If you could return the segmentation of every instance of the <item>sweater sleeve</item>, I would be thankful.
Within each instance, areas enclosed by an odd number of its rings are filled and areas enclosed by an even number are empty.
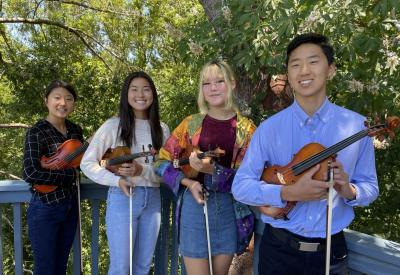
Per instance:
[[[118,128],[118,124],[114,118],[105,122],[97,131],[93,137],[81,161],[80,167],[84,174],[93,181],[103,185],[114,186],[118,186],[118,184],[120,177],[111,172],[105,168],[101,167],[99,163],[107,149],[111,148],[114,144],[116,139]]]

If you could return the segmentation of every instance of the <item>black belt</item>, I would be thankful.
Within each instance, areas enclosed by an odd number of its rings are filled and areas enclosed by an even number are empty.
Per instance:
[[[289,245],[292,248],[300,251],[309,252],[314,252],[321,251],[325,250],[326,244],[326,239],[322,238],[310,238],[299,236],[286,230],[287,229],[275,228],[266,223],[266,227],[269,227],[269,232],[276,238],[282,242]],[[341,232],[335,234],[331,236],[331,240],[332,244],[339,241],[344,240],[344,236],[343,231],[339,231]]]

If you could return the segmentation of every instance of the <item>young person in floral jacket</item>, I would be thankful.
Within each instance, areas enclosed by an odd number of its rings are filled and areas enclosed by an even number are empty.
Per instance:
[[[186,187],[180,194],[178,211],[180,234],[179,233],[180,251],[184,258],[186,270],[189,275],[200,274],[207,274],[209,269],[206,227],[203,206],[206,199],[208,214],[213,274],[227,274],[234,254],[243,252],[247,246],[253,232],[254,222],[254,216],[247,206],[234,200],[231,193],[231,186],[235,173],[243,158],[255,128],[253,122],[239,114],[233,102],[233,92],[236,86],[233,72],[223,60],[206,63],[201,72],[198,102],[200,113],[192,115],[184,119],[174,131],[159,153],[159,160],[155,165],[157,173],[162,176],[166,185],[178,196],[179,186]],[[199,158],[198,153],[212,151],[217,148],[224,150],[225,154],[217,158]],[[188,157],[188,164],[180,167],[175,167],[173,161]]]

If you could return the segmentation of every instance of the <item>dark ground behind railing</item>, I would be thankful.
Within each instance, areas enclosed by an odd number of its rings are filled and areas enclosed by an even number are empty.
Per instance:
[[[350,274],[400,274],[400,244],[347,229],[345,233],[349,251],[349,262]],[[174,213],[175,205],[172,193],[162,186],[161,191],[161,203],[162,215],[160,232],[155,253],[154,270],[154,275],[171,274],[185,274],[181,269],[181,263],[178,253],[178,245],[176,239],[176,229]],[[23,181],[13,180],[0,181],[0,216],[2,216],[1,205],[12,204],[13,212],[13,227],[14,271],[16,275],[23,275],[23,250],[22,217],[26,214],[22,212],[22,205],[29,202],[31,196],[28,184]],[[91,274],[95,275],[99,273],[99,232],[100,224],[104,224],[104,217],[100,216],[100,203],[107,198],[107,187],[85,180],[81,187],[81,200],[89,200],[91,207],[91,240],[90,245],[91,257]],[[263,223],[257,223],[254,254],[254,270],[253,274],[257,275],[258,247],[263,229]],[[4,274],[3,239],[2,219],[0,219],[0,274]],[[79,274],[79,253],[73,253],[73,274]],[[79,244],[75,240],[73,251],[79,251]]]

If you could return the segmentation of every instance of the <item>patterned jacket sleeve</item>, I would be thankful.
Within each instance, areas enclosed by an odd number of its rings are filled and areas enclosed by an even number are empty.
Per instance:
[[[159,152],[159,157],[158,161],[154,165],[156,174],[162,177],[163,181],[173,192],[176,196],[178,194],[179,186],[181,181],[185,176],[184,172],[179,168],[174,168],[173,163],[173,159],[180,157],[185,150],[187,146],[187,139],[186,141],[187,133],[187,119],[185,119],[173,132]]]

